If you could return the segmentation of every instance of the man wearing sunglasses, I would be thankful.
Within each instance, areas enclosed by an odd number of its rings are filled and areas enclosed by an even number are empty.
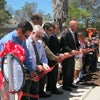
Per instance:
[[[4,36],[0,41],[0,51],[3,50],[3,44],[9,41],[16,43],[14,44],[19,44],[23,46],[26,52],[26,58],[24,62],[25,65],[27,69],[31,74],[31,77],[35,78],[33,77],[36,76],[36,72],[34,71],[35,67],[30,59],[29,51],[28,50],[24,43],[24,42],[30,35],[33,29],[31,24],[27,21],[22,21],[24,22],[19,23],[16,29],[13,31]],[[25,86],[24,84],[23,91],[25,87]],[[30,87],[27,87],[27,91],[28,89]],[[0,59],[1,61],[3,60],[1,59]]]
[[[16,43],[14,44],[18,44],[22,45],[23,41],[30,36],[30,32],[31,33],[33,29],[31,25],[28,21],[24,21],[24,22],[19,23],[16,29],[13,31],[4,36],[0,41],[0,51],[3,50],[3,44],[9,41],[10,39],[10,41]],[[26,52],[26,59],[24,63],[30,72],[33,72],[34,70],[33,65],[32,67],[32,63],[29,59],[29,55],[27,49],[23,46]]]

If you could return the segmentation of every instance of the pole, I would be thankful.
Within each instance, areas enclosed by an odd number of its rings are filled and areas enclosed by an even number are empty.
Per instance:
[[[9,81],[9,91],[13,90],[14,88],[13,73],[12,60],[12,56],[9,54],[7,54],[7,61],[8,65],[7,63],[8,73],[8,75],[9,79],[8,77]],[[15,100],[15,95],[13,94],[9,94],[9,100]]]

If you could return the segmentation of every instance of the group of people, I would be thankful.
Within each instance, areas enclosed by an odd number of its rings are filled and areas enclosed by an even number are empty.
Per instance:
[[[83,33],[82,32],[76,33],[78,27],[78,23],[76,20],[72,20],[70,21],[67,29],[62,32],[60,39],[57,38],[57,35],[60,33],[59,24],[54,22],[55,23],[51,23],[47,22],[42,25],[42,16],[39,14],[35,14],[31,17],[30,21],[24,21],[18,24],[17,28],[13,31],[4,36],[0,41],[0,52],[3,48],[3,45],[1,45],[5,43],[9,40],[15,43],[16,44],[20,44],[25,50],[26,54],[26,58],[24,62],[26,73],[31,75],[32,79],[32,80],[29,79],[25,80],[25,83],[23,88],[22,89],[23,92],[34,95],[39,95],[40,99],[41,98],[51,97],[53,93],[54,94],[60,95],[63,94],[63,91],[61,91],[57,88],[58,74],[58,66],[60,62],[62,66],[62,74],[63,80],[62,89],[63,89],[67,91],[72,91],[73,88],[77,88],[79,87],[75,84],[74,84],[76,79],[77,79],[82,68],[84,60],[83,61],[84,55],[86,53],[92,51],[86,49],[84,39],[85,38]],[[52,70],[48,73],[45,75],[38,81],[38,75],[44,71],[47,71],[51,69],[53,66],[53,70]],[[27,97],[23,96],[21,100],[38,100],[38,98],[31,97]],[[45,92],[44,90],[45,85],[46,83],[46,90]],[[46,91],[48,91],[51,93],[49,94],[48,95]],[[83,46],[82,44],[83,42]]]
[[[80,45],[80,49],[82,52],[82,54],[76,55],[75,58],[75,65],[74,78],[74,82],[75,84],[81,81],[82,78],[85,78],[83,77],[89,74],[89,73],[97,71],[98,53],[99,55],[99,38],[97,37],[96,36],[91,38],[91,40],[88,36],[87,38],[86,36],[83,32],[79,32],[78,35],[78,40]]]
[[[95,28],[87,28],[86,30],[88,34],[88,38],[91,39],[93,37],[99,37],[100,33],[99,35],[99,30],[98,30]]]

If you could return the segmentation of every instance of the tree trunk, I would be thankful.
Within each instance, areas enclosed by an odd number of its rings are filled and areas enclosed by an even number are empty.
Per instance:
[[[60,29],[61,32],[62,30],[62,23],[66,21],[68,13],[68,0],[52,0],[52,7],[53,11],[54,21],[57,21],[55,22],[59,23]]]

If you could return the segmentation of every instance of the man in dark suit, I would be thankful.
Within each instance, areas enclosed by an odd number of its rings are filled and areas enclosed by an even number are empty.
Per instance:
[[[58,53],[59,55],[60,51],[60,45],[58,40],[56,36],[56,33],[54,33],[55,27],[55,25],[53,28],[53,25],[49,23],[45,23],[43,27],[43,28],[45,32],[43,39],[46,44],[47,46],[48,44],[49,49],[57,56]],[[58,66],[57,66],[55,67],[54,67],[53,71],[49,72],[47,76],[47,86],[46,90],[50,91],[52,94],[62,94],[63,92],[58,90],[56,86],[58,73]],[[56,64],[57,62],[54,60],[52,60],[48,59],[48,62],[49,66],[52,66]]]
[[[53,27],[53,31],[49,36],[49,40],[48,38],[49,42],[49,46],[48,46],[52,52],[56,55],[59,55],[60,53],[60,44],[58,39],[57,36],[60,30],[59,29],[59,25],[56,23],[52,23]],[[48,74],[47,88],[48,89],[50,89],[50,92],[53,94],[62,94],[63,92],[58,90],[56,86],[57,82],[58,74],[58,64],[54,67],[53,71],[52,71],[49,73]],[[49,64],[52,65],[53,61],[50,61],[49,59]]]
[[[63,54],[65,52],[69,52],[74,55],[78,53],[78,50],[77,52],[79,45],[76,32],[78,26],[78,22],[76,20],[72,20],[69,22],[69,26],[67,31],[66,31],[62,34],[60,42]],[[73,83],[74,69],[75,61],[74,60],[74,56],[71,57],[66,59],[62,62],[62,66],[63,80],[63,88],[62,86],[63,89],[68,91],[72,91],[72,88],[77,88],[77,86],[75,86],[71,83]]]

